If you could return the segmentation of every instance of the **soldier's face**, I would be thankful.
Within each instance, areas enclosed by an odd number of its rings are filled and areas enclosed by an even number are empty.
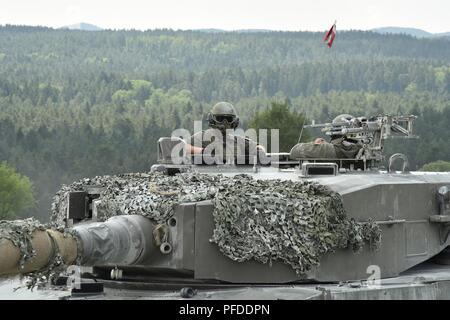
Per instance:
[[[315,138],[314,144],[319,144],[317,145],[321,144],[324,144],[326,141],[322,138],[317,138],[316,140]]]

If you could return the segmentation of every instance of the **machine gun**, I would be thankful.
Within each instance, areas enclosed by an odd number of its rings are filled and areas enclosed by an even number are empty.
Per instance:
[[[384,160],[383,150],[385,140],[392,138],[419,138],[413,132],[413,122],[417,117],[413,115],[404,116],[381,115],[370,117],[354,117],[347,115],[342,115],[334,120],[332,123],[304,125],[305,128],[320,128],[323,133],[333,139],[337,137],[342,137],[347,140],[362,146],[354,159],[349,159],[355,162],[362,162],[363,164],[361,168],[365,169],[375,167],[379,167],[380,162]],[[397,154],[395,158],[402,157],[406,163],[407,161],[404,155]]]

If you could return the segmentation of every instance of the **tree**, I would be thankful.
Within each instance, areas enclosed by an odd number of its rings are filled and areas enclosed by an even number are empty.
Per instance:
[[[425,164],[421,169],[421,171],[441,172],[450,172],[450,162],[439,160],[437,161]]]
[[[5,161],[0,164],[0,219],[13,219],[24,210],[32,206],[35,202],[32,190],[32,184],[28,178],[17,173],[14,168],[10,167]]]
[[[268,129],[269,131],[267,151],[272,150],[270,143],[271,140],[270,129],[279,129],[279,151],[284,152],[289,152],[290,150],[298,141],[302,127],[305,123],[305,116],[301,114],[291,111],[289,107],[289,102],[285,101],[284,103],[272,102],[270,108],[266,110],[256,114],[248,126],[257,130],[262,129]],[[302,137],[302,141],[306,141],[311,138],[306,130],[303,130]]]

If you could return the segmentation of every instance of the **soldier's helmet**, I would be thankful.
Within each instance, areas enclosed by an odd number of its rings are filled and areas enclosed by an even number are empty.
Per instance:
[[[210,127],[213,128],[220,129],[218,130],[235,129],[239,124],[239,118],[238,118],[234,107],[231,103],[225,102],[219,102],[213,106],[210,113],[208,113],[207,119]]]
[[[351,115],[347,114],[341,114],[334,118],[332,122],[333,126],[348,126],[355,117]]]
[[[333,133],[331,136],[332,141],[334,139],[343,137],[341,131],[343,127],[358,127],[361,125],[358,119],[357,120],[354,116],[347,114],[341,114],[337,116],[337,117],[333,119],[332,124],[333,128],[331,129]]]

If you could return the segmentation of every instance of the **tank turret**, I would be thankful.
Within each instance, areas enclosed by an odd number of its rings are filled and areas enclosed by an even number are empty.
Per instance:
[[[264,285],[308,284],[365,281],[373,270],[380,279],[397,277],[444,252],[450,244],[450,173],[403,172],[376,170],[366,163],[379,164],[382,148],[378,147],[386,137],[393,135],[412,136],[411,117],[381,117],[324,125],[326,133],[346,135],[361,142],[363,152],[354,159],[291,159],[277,153],[277,163],[244,165],[224,164],[211,165],[171,164],[169,158],[155,170],[145,173],[104,176],[80,180],[62,188],[55,197],[52,222],[58,229],[32,225],[11,225],[0,232],[0,275],[41,271],[58,261],[65,265],[91,266],[90,276],[106,283],[113,281],[145,284],[154,289],[191,286]],[[352,165],[346,166],[344,161],[350,161]]]

